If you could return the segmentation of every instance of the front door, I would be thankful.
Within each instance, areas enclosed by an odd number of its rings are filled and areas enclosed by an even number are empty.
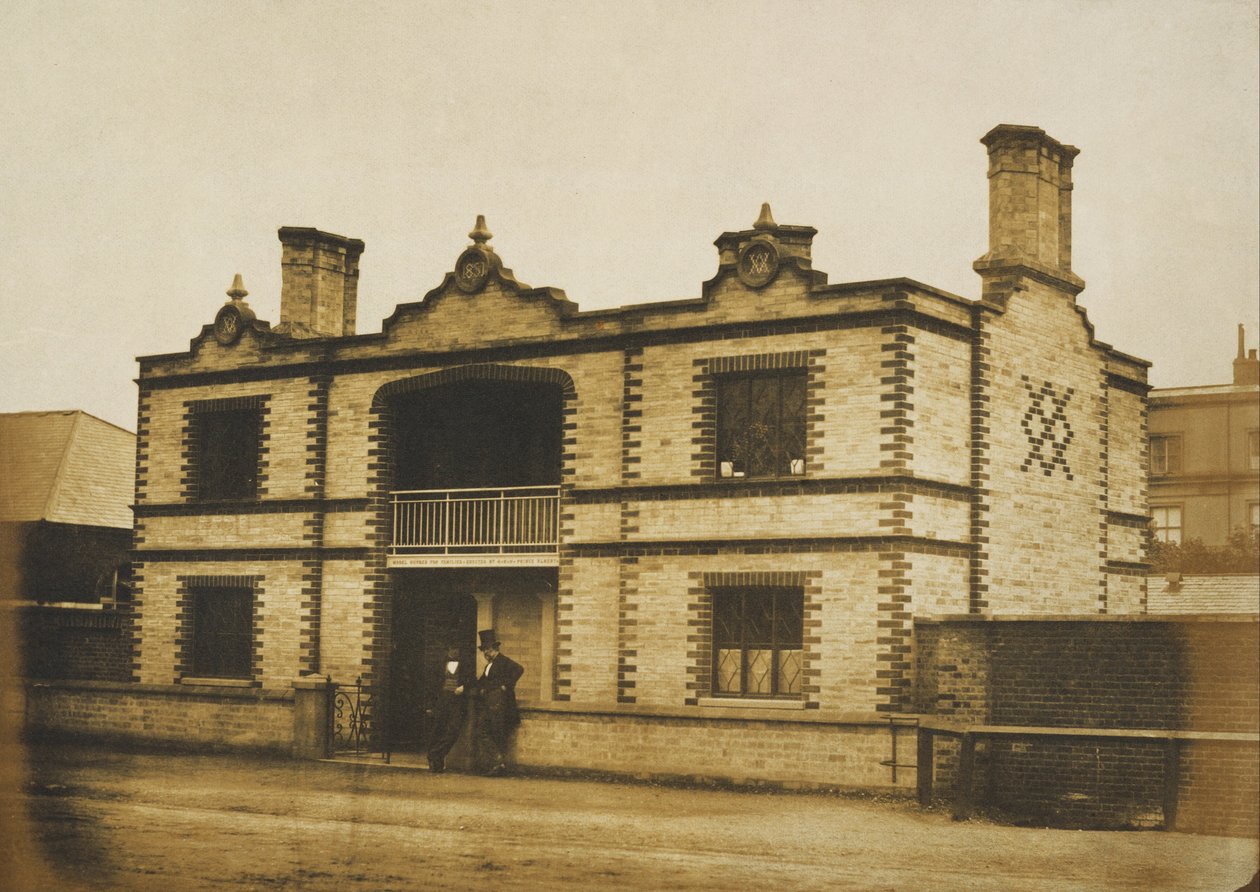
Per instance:
[[[469,593],[452,590],[428,573],[399,573],[396,582],[393,615],[393,644],[390,674],[389,725],[392,748],[396,750],[424,750],[434,732],[432,710],[441,686],[448,647],[459,647],[460,659],[475,665],[477,602]]]

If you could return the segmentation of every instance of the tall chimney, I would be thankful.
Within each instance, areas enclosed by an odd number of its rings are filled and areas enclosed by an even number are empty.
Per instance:
[[[280,322],[306,328],[313,334],[328,336],[352,335],[355,331],[359,258],[365,246],[362,241],[310,228],[296,227],[280,227],[278,235],[282,245],[282,276]]]
[[[1036,127],[1003,124],[996,127],[980,140],[988,148],[990,196],[989,209],[989,249],[973,266],[982,276],[1020,266],[1049,278],[1076,295],[1085,284],[1071,270],[1071,219],[1072,167],[1079,150],[1073,146],[1061,144]]]
[[[1260,360],[1255,349],[1247,351],[1245,347],[1245,328],[1243,324],[1238,325],[1238,344],[1237,355],[1233,363],[1233,384],[1238,385],[1255,385],[1260,384]]]

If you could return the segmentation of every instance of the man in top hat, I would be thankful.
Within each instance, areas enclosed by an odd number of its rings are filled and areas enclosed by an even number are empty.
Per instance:
[[[511,734],[520,721],[514,687],[524,671],[522,667],[499,651],[500,644],[494,630],[481,630],[479,634],[479,646],[486,661],[486,666],[476,683],[477,710],[476,719],[476,758],[479,769],[488,774],[502,774],[506,768],[506,758]]]
[[[428,751],[428,763],[431,771],[439,773],[445,770],[445,758],[457,741],[465,723],[469,693],[475,681],[475,673],[470,661],[462,660],[459,647],[448,647],[443,668],[443,681],[435,703],[434,716],[434,731]]]

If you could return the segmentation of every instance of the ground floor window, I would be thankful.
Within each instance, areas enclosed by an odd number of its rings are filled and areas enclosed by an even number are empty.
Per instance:
[[[248,678],[252,676],[253,604],[253,591],[247,588],[205,588],[192,591],[192,675],[200,677]]]
[[[720,588],[713,591],[713,675],[715,695],[751,697],[785,697],[800,696],[802,688],[803,589],[793,587],[751,587],[747,588]]]

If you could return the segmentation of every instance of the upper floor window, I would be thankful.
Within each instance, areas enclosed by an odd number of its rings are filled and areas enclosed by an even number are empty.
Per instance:
[[[1248,470],[1260,470],[1260,431],[1253,430],[1248,432]]]
[[[717,466],[719,478],[802,476],[805,472],[806,376],[804,370],[794,370],[744,375],[724,375],[716,378],[717,440]]]
[[[1182,506],[1160,506],[1151,508],[1153,523],[1153,533],[1156,539],[1160,541],[1175,544],[1182,544]]]
[[[250,678],[252,671],[253,617],[253,592],[247,588],[205,588],[192,591],[192,651],[191,674],[198,677]]]
[[[204,411],[194,414],[194,446],[193,459],[196,477],[196,498],[203,500],[250,499],[256,497],[258,491],[261,421],[259,408],[237,408],[225,410]]]
[[[713,592],[713,694],[718,695],[764,698],[800,696],[802,689],[803,611],[803,589],[791,587],[755,587],[751,588],[719,588]]]
[[[1155,435],[1150,438],[1151,456],[1150,470],[1152,474],[1159,475],[1178,473],[1182,470],[1182,437],[1178,435]]]

